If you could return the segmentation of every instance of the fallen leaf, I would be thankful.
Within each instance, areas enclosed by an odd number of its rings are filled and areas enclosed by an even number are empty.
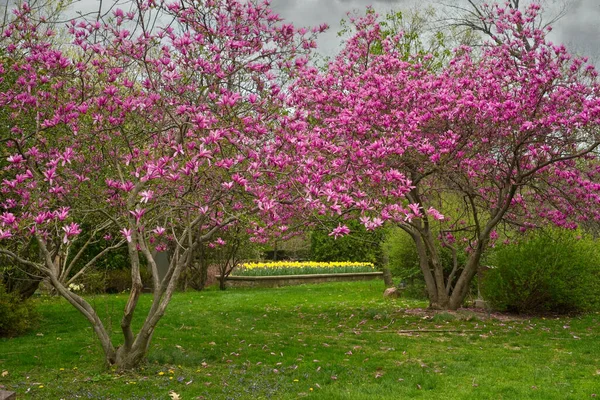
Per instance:
[[[173,391],[171,391],[170,390],[169,395],[172,400],[181,400],[181,398],[179,394]]]
[[[4,377],[8,376],[9,372],[6,370],[2,372],[1,375],[3,377]]]

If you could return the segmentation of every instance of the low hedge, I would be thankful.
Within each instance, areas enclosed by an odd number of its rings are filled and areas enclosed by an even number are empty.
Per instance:
[[[600,254],[598,241],[577,231],[554,229],[532,233],[517,243],[501,246],[490,255],[489,263],[494,267],[487,271],[483,280],[482,291],[485,298],[495,309],[522,313],[551,312],[581,312],[599,309],[600,303]]]

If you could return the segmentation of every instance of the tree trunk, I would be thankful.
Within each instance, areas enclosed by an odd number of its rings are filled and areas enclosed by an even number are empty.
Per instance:
[[[469,292],[470,284],[477,273],[479,268],[479,263],[486,243],[477,246],[467,260],[465,267],[459,277],[450,298],[450,309],[455,310],[461,306]]]
[[[385,267],[383,269],[383,275],[384,285],[388,288],[394,287],[394,284],[391,272],[389,268]]]
[[[205,259],[200,264],[200,278],[199,287],[201,291],[205,288],[208,281],[208,263]]]
[[[134,369],[140,366],[140,365],[146,358],[151,340],[154,331],[154,327],[145,327],[136,338],[133,346],[129,347],[122,346],[117,349],[114,363],[112,365],[116,367],[118,371],[124,371]]]
[[[118,356],[113,365],[119,372],[130,370],[137,368],[145,358],[145,352],[137,351],[133,351],[131,350],[126,352],[118,352]]]
[[[446,288],[443,270],[443,266],[438,256],[435,248],[435,244],[431,235],[417,233],[414,237],[420,264],[422,272],[424,272],[426,286],[430,303],[429,308],[443,310],[448,308],[449,297],[446,292]]]
[[[20,297],[24,300],[29,298],[32,297],[35,292],[38,288],[41,282],[41,278],[32,278],[29,282],[25,283],[22,287],[19,288],[19,293]]]
[[[438,300],[438,293],[435,280],[430,267],[429,258],[427,252],[420,235],[418,232],[411,231],[407,231],[413,239],[416,247],[419,261],[419,265],[424,278],[428,295],[430,301],[430,305],[437,304]]]

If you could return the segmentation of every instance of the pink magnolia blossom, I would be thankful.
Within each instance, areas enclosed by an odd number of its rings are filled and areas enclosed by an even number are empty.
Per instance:
[[[332,230],[333,231],[329,233],[329,236],[333,236],[335,240],[339,237],[345,236],[351,232],[349,228],[345,225],[338,224],[338,226]]]
[[[411,210],[413,218],[414,217],[420,217],[423,215],[421,211],[422,209],[422,208],[419,204],[413,203],[409,204],[408,203],[408,208]]]
[[[141,219],[144,215],[146,213],[146,209],[139,209],[139,208],[129,212],[135,219],[137,224],[138,223],[139,223]]]
[[[19,164],[26,160],[24,158],[21,154],[16,154],[8,157],[7,156],[7,161],[10,163],[15,164]]]
[[[54,217],[61,221],[63,221],[68,217],[70,208],[68,207],[61,207],[61,208],[55,211],[54,213]]]
[[[13,236],[10,230],[0,229],[0,240],[5,239],[11,238]]]
[[[76,236],[81,233],[81,230],[80,225],[74,222],[70,224],[62,227],[62,229],[65,233],[63,239],[63,243],[68,243],[73,236]]]
[[[3,227],[4,226],[15,226],[17,222],[17,220],[14,214],[9,212],[5,212],[0,215],[0,221]]]
[[[166,231],[164,227],[158,226],[152,231],[152,232],[159,236],[163,235]]]
[[[374,230],[383,225],[384,224],[384,220],[378,217],[372,218],[367,217],[363,216],[364,217],[360,217],[360,220],[363,225],[368,230]]]
[[[445,219],[444,215],[442,214],[437,210],[432,207],[430,207],[427,211],[428,214],[432,216],[435,220],[442,221]]]
[[[141,199],[140,202],[142,203],[146,203],[154,197],[154,192],[151,190],[145,190],[140,192]]]
[[[157,252],[163,252],[167,250],[167,245],[163,243],[159,244],[157,244],[155,248]]]
[[[131,229],[125,228],[124,228],[120,230],[121,234],[124,236],[128,243],[132,241],[132,233]]]

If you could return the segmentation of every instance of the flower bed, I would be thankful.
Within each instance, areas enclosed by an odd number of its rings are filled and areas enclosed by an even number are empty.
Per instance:
[[[325,262],[303,261],[299,262],[291,261],[279,261],[277,262],[269,262],[247,263],[242,264],[233,271],[232,276],[279,276],[302,275],[329,274],[366,273],[376,272],[373,264],[368,262]]]
[[[302,284],[343,281],[366,280],[381,278],[383,272],[376,271],[373,263],[361,262],[301,262],[281,261],[279,262],[257,263],[246,263],[235,269],[232,275],[226,278],[228,287],[275,287]]]

